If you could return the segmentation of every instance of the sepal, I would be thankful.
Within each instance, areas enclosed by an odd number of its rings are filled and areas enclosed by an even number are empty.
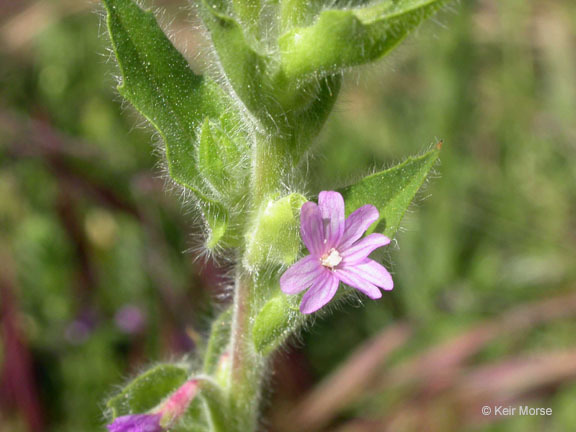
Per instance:
[[[277,347],[304,322],[305,317],[299,312],[298,305],[292,297],[288,297],[283,293],[279,292],[266,302],[255,318],[254,325],[252,331],[252,336],[255,348],[261,354],[266,355],[270,353]]]
[[[161,364],[152,368],[134,379],[127,385],[116,395],[110,399],[107,403],[112,418],[115,418],[135,413],[145,413],[155,408],[159,404],[171,393],[180,387],[186,380],[188,376],[188,370],[182,366],[171,364]]]

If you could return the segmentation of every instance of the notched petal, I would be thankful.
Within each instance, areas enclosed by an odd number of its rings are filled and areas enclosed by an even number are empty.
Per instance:
[[[353,212],[345,221],[345,226],[343,235],[339,243],[338,248],[342,250],[346,249],[359,239],[379,217],[379,213],[375,206],[371,205],[364,205]]]
[[[350,268],[344,268],[335,270],[336,276],[344,283],[358,290],[366,295],[372,299],[378,299],[382,297],[380,289],[371,282],[364,278],[362,275],[355,271],[355,266]]]
[[[358,263],[369,257],[367,256],[376,249],[384,246],[390,244],[390,239],[382,234],[374,233],[365,237],[347,249],[340,251],[340,254],[343,258],[343,265],[349,265]]]
[[[340,193],[332,191],[323,191],[319,194],[318,203],[322,218],[326,222],[324,230],[325,230],[325,235],[324,235],[328,249],[335,247],[339,243],[344,231],[345,225],[345,209],[343,197]]]
[[[354,272],[356,272],[368,281],[381,288],[388,291],[393,289],[394,285],[392,277],[386,268],[374,260],[366,259],[366,260],[352,267]]]

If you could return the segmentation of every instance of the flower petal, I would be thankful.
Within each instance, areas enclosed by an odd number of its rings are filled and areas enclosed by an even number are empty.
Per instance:
[[[300,217],[301,225],[301,237],[308,250],[314,255],[318,256],[322,255],[325,251],[324,233],[322,217],[318,205],[312,202],[307,202],[302,205]]]
[[[330,271],[326,270],[323,276],[316,281],[303,297],[300,307],[300,311],[304,314],[309,314],[318,310],[327,304],[334,296],[338,288],[339,282],[338,278]]]
[[[113,423],[107,426],[108,430],[111,432],[162,432],[163,430],[160,424],[161,414],[136,414],[134,415],[127,415],[116,418]]]
[[[392,290],[394,285],[390,273],[380,264],[370,259],[366,259],[360,263],[341,267],[335,270],[336,275],[345,283],[360,289],[357,285],[355,281],[360,279],[374,286],[379,287],[385,290]]]
[[[381,288],[388,291],[393,289],[394,285],[392,277],[386,268],[374,260],[366,259],[366,260],[353,266],[348,267],[351,271],[356,273],[364,279]]]
[[[379,211],[372,205],[364,205],[356,210],[346,219],[345,224],[344,232],[337,249],[343,250],[349,247],[361,237],[364,233],[379,217]]]
[[[386,245],[390,243],[390,239],[382,234],[374,233],[365,237],[350,247],[344,250],[340,250],[340,254],[343,258],[342,265],[347,265],[359,263],[368,257],[368,255],[378,248]]]
[[[343,197],[340,193],[332,191],[323,191],[319,193],[318,203],[322,218],[325,224],[325,235],[327,250],[337,246],[343,234],[345,226],[345,210]]]
[[[356,270],[356,266],[351,266],[347,268],[346,267],[335,270],[336,276],[344,283],[352,287],[357,289],[372,299],[377,299],[382,297],[382,294],[379,288],[372,283],[361,276]]]
[[[321,277],[326,269],[321,264],[318,258],[312,255],[310,255],[301,259],[291,266],[280,278],[280,286],[282,291],[287,294],[296,294],[310,287],[315,280]]]

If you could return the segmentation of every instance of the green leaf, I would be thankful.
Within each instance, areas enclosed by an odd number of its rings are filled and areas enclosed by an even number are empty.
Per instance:
[[[349,214],[358,208],[366,204],[373,204],[380,211],[380,218],[371,228],[368,232],[380,232],[389,237],[393,236],[398,228],[402,217],[438,159],[440,150],[436,148],[421,156],[409,158],[404,162],[392,168],[366,177],[358,183],[344,188],[341,192],[344,197],[346,205],[346,213]]]
[[[284,341],[304,321],[305,316],[300,313],[296,304],[293,303],[293,299],[288,297],[283,293],[278,293],[264,305],[256,317],[252,331],[253,342],[256,350],[265,355],[270,353]]]
[[[145,413],[156,407],[160,403],[171,393],[183,384],[186,380],[188,376],[188,370],[182,367],[172,364],[163,364],[154,367],[146,372],[142,374],[132,381],[118,394],[109,400],[107,405],[111,412],[113,418],[134,413]]]
[[[320,74],[328,74],[337,72],[344,68],[371,62],[381,57],[393,48],[424,20],[432,15],[449,0],[399,0],[397,1],[384,1],[368,7],[348,10],[325,10],[318,17],[314,24],[306,27],[293,28],[281,36],[279,40],[282,68],[289,79],[309,77],[316,77]]]
[[[205,246],[210,250],[214,250],[219,244],[227,247],[234,245],[234,235],[228,236],[226,235],[229,234],[229,214],[222,205],[212,202],[199,201],[198,203],[199,209],[202,214],[207,226],[208,231],[208,235]]]
[[[202,19],[210,33],[212,41],[223,69],[234,91],[248,109],[262,120],[268,118],[266,101],[264,96],[268,88],[266,75],[268,58],[254,50],[255,41],[248,39],[239,23],[229,14],[217,0],[203,0],[202,5]]]
[[[341,85],[342,76],[329,76],[314,82],[315,88],[307,91],[309,95],[314,95],[313,99],[308,105],[300,106],[298,110],[294,110],[289,113],[289,120],[294,129],[294,145],[292,146],[293,160],[295,164],[299,162],[300,157],[308,148],[314,137],[318,134],[331,111],[338,96]]]
[[[277,60],[267,53],[257,40],[249,35],[227,9],[217,0],[203,0],[202,17],[210,33],[213,44],[224,72],[235,93],[253,115],[266,127],[273,131],[287,133],[293,129],[300,127],[300,122],[314,117],[319,105],[331,107],[339,88],[339,81],[322,81],[319,86],[316,82],[303,85],[296,80],[289,80],[278,67]],[[316,134],[322,123],[315,123]]]
[[[211,242],[214,243],[222,237],[228,224],[228,215],[223,206],[208,196],[199,175],[195,158],[195,144],[197,140],[197,130],[206,117],[220,119],[226,110],[227,103],[224,93],[215,83],[193,72],[184,58],[176,49],[160,28],[151,12],[143,10],[130,0],[103,0],[107,10],[107,23],[114,51],[117,57],[123,80],[118,89],[122,96],[129,100],[140,113],[145,116],[161,135],[166,146],[166,157],[170,174],[175,182],[193,191],[211,231]]]
[[[196,165],[194,158],[194,143],[196,139],[196,127],[209,115],[216,116],[219,110],[217,105],[211,100],[218,100],[217,87],[192,71],[184,58],[175,48],[158,25],[153,14],[149,11],[143,11],[132,0],[103,0],[108,12],[107,22],[113,46],[124,81],[118,87],[119,92],[135,106],[154,126],[161,134],[166,144],[166,152],[171,174],[175,181],[198,192],[198,179]]]
[[[247,236],[246,243],[247,243],[245,257],[247,266],[255,266],[265,263],[284,264],[289,265],[296,260],[301,244],[299,232],[299,215],[301,206],[308,200],[297,192],[278,199],[272,199],[262,204],[253,224],[254,228]]]
[[[248,147],[239,145],[218,125],[206,119],[202,127],[200,142],[197,149],[197,157],[199,169],[203,177],[211,189],[219,196],[221,201],[227,201],[230,197],[241,193],[245,196],[246,190],[245,180],[247,169],[246,163],[248,159],[244,156],[248,151]]]
[[[218,246],[230,247],[237,246],[240,239],[238,228],[242,225],[239,220],[243,215],[236,214],[234,224],[229,221],[230,212],[225,210],[238,207],[245,198],[248,192],[248,175],[249,171],[247,155],[249,151],[243,136],[237,135],[233,137],[227,132],[224,120],[217,122],[206,119],[201,129],[200,140],[196,150],[196,157],[200,174],[205,184],[210,190],[218,204],[213,203],[209,206],[205,205],[200,208],[203,213],[209,229],[209,235],[205,246],[211,250]]]

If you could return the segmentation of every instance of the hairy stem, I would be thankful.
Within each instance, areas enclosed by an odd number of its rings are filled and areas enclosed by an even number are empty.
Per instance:
[[[252,339],[252,321],[255,285],[252,275],[247,271],[240,267],[237,272],[236,280],[231,347],[232,365],[230,388],[230,398],[232,415],[235,420],[226,432],[248,432],[257,430],[257,424],[262,380],[265,374],[264,357],[255,351]]]
[[[231,379],[233,387],[241,386],[245,380],[247,361],[249,357],[248,345],[249,343],[248,337],[250,324],[250,311],[251,307],[250,294],[252,282],[251,278],[240,266],[237,272],[235,286],[235,292],[232,333],[231,338],[231,352],[232,374]]]
[[[232,326],[231,343],[232,368],[230,380],[231,405],[236,419],[235,430],[246,432],[256,429],[261,382],[265,373],[265,357],[255,351],[252,339],[252,319],[255,314],[256,274],[253,269],[245,268],[243,256],[238,257],[235,285],[234,309]],[[271,139],[263,135],[257,135],[253,149],[253,155],[251,195],[251,207],[253,214],[257,214],[259,208],[271,194],[278,190],[281,183],[281,177],[286,159],[283,153],[286,145],[280,140]],[[245,233],[250,230],[250,222],[245,227]]]

